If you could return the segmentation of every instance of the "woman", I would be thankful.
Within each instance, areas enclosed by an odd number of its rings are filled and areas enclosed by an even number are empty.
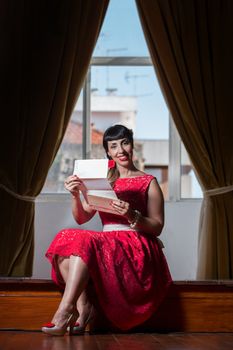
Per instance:
[[[114,168],[109,170],[109,180],[119,199],[111,203],[118,215],[103,212],[99,213],[104,227],[102,232],[76,229],[66,229],[59,232],[51,244],[46,254],[52,264],[52,276],[55,282],[64,288],[63,297],[51,323],[44,326],[41,331],[53,335],[64,335],[67,329],[77,334],[82,333],[93,315],[93,306],[87,295],[87,287],[91,284],[94,289],[101,307],[109,321],[121,330],[127,330],[147,320],[155,311],[164,297],[171,282],[171,278],[164,255],[157,238],[161,233],[164,223],[164,202],[161,190],[155,178],[142,172],[136,168],[133,162],[133,132],[122,125],[115,125],[104,131],[103,144],[108,158],[115,162]],[[72,214],[79,225],[89,221],[96,213],[84,199],[80,201],[80,191],[84,191],[84,183],[76,176],[69,176],[65,183],[65,187],[72,195]]]

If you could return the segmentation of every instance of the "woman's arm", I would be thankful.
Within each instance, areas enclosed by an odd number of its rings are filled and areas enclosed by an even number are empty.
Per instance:
[[[147,217],[141,216],[140,215],[137,223],[136,228],[141,229],[146,232],[154,234],[158,237],[161,233],[164,225],[164,200],[162,192],[160,187],[156,179],[153,179],[149,185],[148,194],[147,211],[148,215]]]
[[[80,179],[75,175],[71,175],[73,176],[68,177],[66,181],[65,182],[65,188],[71,193],[72,197],[72,212],[73,216],[77,223],[81,225],[82,224],[88,221],[95,215],[96,211],[90,208],[90,207],[84,197],[82,201],[81,202],[80,196],[80,192],[81,190],[84,194],[86,190],[86,188],[84,184],[81,179]]]
[[[90,207],[84,198],[81,202],[80,196],[79,193],[78,195],[72,196],[72,213],[74,218],[76,222],[80,225],[88,221],[95,215],[96,211],[90,208]]]

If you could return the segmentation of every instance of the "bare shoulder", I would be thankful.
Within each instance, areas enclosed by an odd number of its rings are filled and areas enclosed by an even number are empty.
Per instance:
[[[154,177],[153,177],[150,182],[148,192],[151,195],[156,195],[163,196],[162,191],[158,182],[156,178]]]

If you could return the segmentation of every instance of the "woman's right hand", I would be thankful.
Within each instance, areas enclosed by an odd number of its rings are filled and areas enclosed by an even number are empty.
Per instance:
[[[83,192],[84,194],[87,190],[87,189],[85,185],[81,179],[76,175],[72,175],[68,177],[65,182],[65,186],[66,190],[68,190],[74,197],[78,197],[79,195],[79,191]]]

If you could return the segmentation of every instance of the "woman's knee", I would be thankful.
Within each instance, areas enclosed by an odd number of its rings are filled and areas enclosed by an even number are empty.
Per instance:
[[[69,258],[61,257],[63,256],[58,256],[57,261],[58,266],[61,267],[68,269],[69,265]]]

